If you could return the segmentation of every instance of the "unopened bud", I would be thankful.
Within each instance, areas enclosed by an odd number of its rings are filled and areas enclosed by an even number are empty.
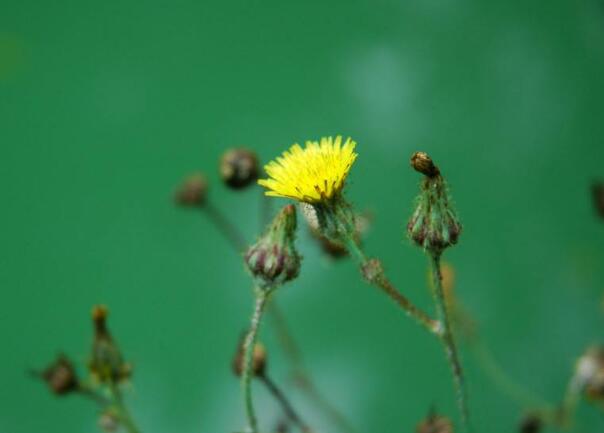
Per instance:
[[[263,235],[254,245],[249,248],[245,256],[245,262],[252,275],[259,281],[261,288],[276,286],[296,278],[299,272],[301,259],[295,247],[295,233],[297,225],[295,206],[287,205],[279,212]]]
[[[206,177],[199,172],[188,177],[182,184],[175,193],[175,200],[177,204],[187,207],[191,207],[202,206],[205,202],[208,189],[208,183]]]
[[[102,305],[96,305],[92,311],[92,316],[95,334],[93,342],[92,353],[89,364],[89,370],[94,377],[101,382],[119,382],[127,379],[131,376],[132,369],[130,365],[124,361],[121,353],[117,345],[114,341],[108,329],[106,322],[108,311],[106,307]]]
[[[438,169],[435,165],[432,160],[427,153],[423,152],[415,152],[411,157],[410,162],[412,167],[417,171],[429,177],[434,177],[440,174]]]
[[[258,161],[255,153],[243,148],[227,150],[223,155],[220,164],[220,173],[222,178],[226,185],[234,189],[241,189],[246,187],[255,182],[258,177]]]
[[[600,217],[604,219],[604,182],[595,182],[592,186],[592,195],[593,199],[594,207],[597,213]]]
[[[540,416],[536,414],[528,414],[520,421],[518,432],[521,433],[537,433],[541,432],[543,426],[543,422]]]
[[[74,367],[71,361],[64,355],[59,355],[55,361],[44,370],[41,374],[42,379],[46,382],[50,390],[57,395],[65,395],[77,390],[79,385],[78,378]]]
[[[447,185],[443,177],[439,174],[431,176],[423,172],[426,176],[422,181],[419,194],[416,200],[416,207],[412,216],[407,225],[407,231],[410,238],[418,245],[434,255],[439,255],[448,247],[456,244],[461,233],[462,227],[451,201]],[[423,164],[422,169],[430,170],[426,169]]]
[[[256,343],[253,349],[252,360],[252,376],[262,377],[265,373],[267,364],[267,353],[265,347],[260,343]],[[233,359],[232,365],[233,373],[240,378],[244,370],[245,352],[245,337],[240,340],[235,356]]]
[[[421,422],[416,428],[416,433],[453,433],[453,425],[451,421],[447,418],[436,414],[430,414],[428,418]]]

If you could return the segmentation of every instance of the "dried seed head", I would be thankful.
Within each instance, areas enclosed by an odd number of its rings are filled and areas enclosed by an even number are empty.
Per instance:
[[[519,430],[518,428],[519,433],[537,433],[541,432],[543,425],[542,420],[539,415],[535,414],[527,414],[521,421],[519,425]]]
[[[417,171],[429,177],[434,177],[439,175],[439,171],[427,153],[423,152],[415,152],[410,159],[411,166]]]
[[[267,364],[267,353],[265,347],[260,343],[256,343],[253,350],[252,361],[252,373],[254,376],[261,377],[265,375]],[[232,364],[232,369],[234,374],[239,377],[242,375],[244,369],[245,349],[245,334],[240,340]]]
[[[604,182],[594,182],[592,185],[592,195],[593,199],[594,207],[599,216],[604,219]]]
[[[57,395],[64,395],[76,391],[78,388],[78,380],[75,369],[71,361],[64,355],[59,355],[56,360],[43,371],[41,375],[42,379],[46,382],[50,390]]]
[[[245,262],[250,272],[258,281],[260,288],[273,287],[294,279],[299,273],[301,259],[295,247],[295,235],[297,224],[295,207],[287,204],[277,215],[261,238],[252,246],[248,250],[245,256]]]
[[[242,189],[252,184],[257,180],[259,171],[258,166],[258,160],[255,153],[243,148],[238,148],[226,151],[221,158],[220,167],[220,173],[222,178],[226,185],[234,189]]]
[[[580,357],[576,366],[576,372],[578,377],[587,397],[591,399],[600,401],[604,400],[604,347],[598,346],[593,346],[588,349],[585,354]]]
[[[92,315],[95,335],[94,333],[92,352],[89,363],[89,368],[90,372],[95,378],[101,382],[120,382],[128,379],[132,372],[131,365],[125,362],[117,345],[113,340],[106,323],[108,312],[107,307],[103,305],[93,306]]]
[[[206,177],[201,173],[195,173],[187,178],[178,189],[175,194],[175,200],[177,204],[186,207],[195,207],[202,206],[205,202],[208,189],[208,183]]]
[[[453,425],[451,421],[447,418],[436,414],[430,414],[428,418],[421,422],[416,428],[416,433],[453,433]]]
[[[431,176],[422,171],[426,176],[422,181],[419,194],[416,200],[416,207],[407,226],[408,236],[418,245],[434,255],[440,255],[448,247],[456,244],[461,233],[462,227],[451,201],[447,185],[443,177],[438,173]],[[420,166],[430,174],[429,168],[424,167],[425,164]]]

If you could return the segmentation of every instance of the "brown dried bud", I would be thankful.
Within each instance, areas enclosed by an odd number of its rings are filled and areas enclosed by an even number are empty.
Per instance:
[[[252,361],[252,376],[263,377],[265,373],[267,365],[267,353],[265,347],[260,343],[257,342],[253,350]],[[242,375],[244,369],[245,351],[245,334],[240,340],[232,364],[232,369],[234,374],[239,377]]]
[[[428,418],[421,422],[416,428],[416,433],[453,433],[453,425],[451,421],[447,418],[436,414],[430,414]]]
[[[596,211],[600,217],[604,219],[604,182],[594,182],[592,186],[592,194],[594,206]]]
[[[189,207],[202,206],[205,202],[208,189],[208,183],[206,177],[201,173],[195,173],[187,178],[178,189],[175,194],[175,200],[178,205]]]
[[[432,160],[427,153],[423,152],[415,152],[411,157],[410,162],[412,167],[417,171],[429,177],[434,177],[440,174],[439,169],[435,165]]]
[[[59,355],[55,361],[43,371],[41,375],[43,379],[47,384],[52,392],[57,395],[64,395],[72,392],[78,390],[78,379],[73,365],[67,357],[63,355]]]
[[[243,148],[227,150],[223,155],[220,164],[220,173],[222,178],[226,185],[234,189],[242,189],[255,182],[258,177],[258,161],[255,153]]]
[[[527,414],[521,421],[519,427],[519,433],[537,433],[541,432],[543,425],[541,418],[536,414]]]

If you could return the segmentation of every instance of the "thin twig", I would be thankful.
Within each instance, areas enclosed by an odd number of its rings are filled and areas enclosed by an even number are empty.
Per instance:
[[[219,231],[237,252],[243,252],[248,247],[245,238],[236,225],[231,222],[223,213],[210,202],[206,202],[201,209],[204,211],[218,231]]]
[[[274,398],[279,402],[282,407],[284,412],[289,419],[300,428],[303,433],[312,433],[312,429],[303,421],[294,409],[292,405],[278,386],[266,375],[259,376],[259,378],[265,385]]]

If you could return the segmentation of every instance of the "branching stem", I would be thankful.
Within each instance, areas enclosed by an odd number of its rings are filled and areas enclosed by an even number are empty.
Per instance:
[[[383,291],[385,293],[404,310],[407,315],[413,319],[431,333],[437,336],[441,335],[442,331],[440,322],[429,317],[430,316],[416,306],[405,296],[396,289],[386,276],[381,266],[374,266],[373,273],[369,279],[365,274],[367,281]],[[365,254],[356,241],[352,236],[348,236],[343,239],[349,252],[358,262],[362,272],[371,265],[371,261]]]

